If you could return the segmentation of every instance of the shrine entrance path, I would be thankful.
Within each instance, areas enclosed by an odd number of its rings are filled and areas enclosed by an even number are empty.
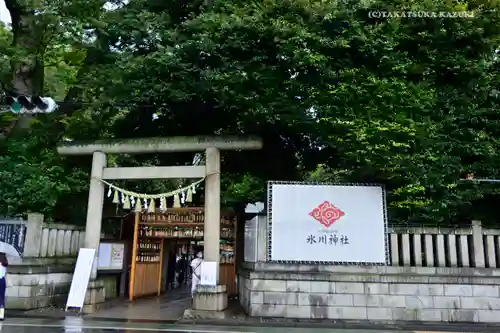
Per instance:
[[[189,288],[184,288],[179,290],[174,290],[168,291],[165,295],[158,297],[143,299],[138,299],[133,302],[125,300],[121,304],[117,304],[111,308],[100,310],[93,314],[86,315],[84,319],[93,319],[100,320],[105,319],[141,321],[175,322],[182,318],[185,310],[191,307],[192,300],[190,295]]]

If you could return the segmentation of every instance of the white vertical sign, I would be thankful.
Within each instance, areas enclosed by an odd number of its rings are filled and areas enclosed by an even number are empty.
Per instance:
[[[201,278],[200,285],[211,286],[216,286],[217,284],[216,278],[217,270],[217,262],[209,262],[203,261],[201,265]]]
[[[77,259],[70,289],[67,300],[66,307],[66,312],[68,308],[77,308],[82,309],[84,304],[87,289],[91,273],[96,252],[96,250],[87,248],[81,248]]]

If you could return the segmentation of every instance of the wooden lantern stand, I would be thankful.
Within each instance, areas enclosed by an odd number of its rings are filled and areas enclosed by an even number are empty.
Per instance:
[[[196,244],[203,241],[204,223],[204,208],[172,208],[164,213],[135,213],[130,280],[129,289],[129,300],[132,301],[136,298],[144,296],[160,295],[162,287],[163,256],[165,240],[184,240]],[[220,283],[226,285],[229,296],[237,294],[236,285],[235,253],[236,245],[236,219],[233,212],[221,212],[221,238],[220,249],[221,253],[220,272]]]

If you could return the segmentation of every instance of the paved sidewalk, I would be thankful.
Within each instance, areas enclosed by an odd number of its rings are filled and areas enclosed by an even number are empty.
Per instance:
[[[139,299],[133,302],[126,301],[110,308],[101,310],[93,314],[87,315],[84,318],[93,319],[109,319],[130,320],[134,321],[167,322],[173,323],[181,319],[185,310],[190,307],[192,301],[189,290],[185,288],[184,289],[171,291],[165,296],[146,299]]]

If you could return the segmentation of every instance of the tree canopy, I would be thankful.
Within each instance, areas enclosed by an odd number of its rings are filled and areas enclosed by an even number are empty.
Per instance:
[[[264,140],[263,151],[225,153],[222,160],[224,201],[227,205],[264,199],[267,180],[291,180],[380,183],[387,187],[390,220],[395,223],[456,223],[473,217],[495,222],[491,203],[499,199],[494,185],[456,182],[463,171],[474,170],[476,177],[499,178],[498,155],[500,134],[497,112],[499,73],[497,54],[500,32],[497,1],[467,1],[444,4],[421,0],[409,2],[380,0],[367,2],[302,0],[226,1],[135,0],[126,2],[82,1],[41,1],[36,9],[19,0],[5,0],[12,17],[12,27],[0,27],[0,79],[6,92],[48,95],[62,102],[57,113],[35,117],[0,114],[0,126],[4,133],[0,142],[0,214],[17,214],[32,211],[69,216],[58,208],[66,206],[69,196],[85,208],[89,159],[61,159],[54,148],[63,139],[131,138],[186,135],[260,135]],[[189,164],[194,158],[189,153],[152,156],[114,156],[112,162],[120,165]],[[473,17],[374,17],[373,11],[475,12]],[[151,193],[174,185],[167,182],[131,184]]]

